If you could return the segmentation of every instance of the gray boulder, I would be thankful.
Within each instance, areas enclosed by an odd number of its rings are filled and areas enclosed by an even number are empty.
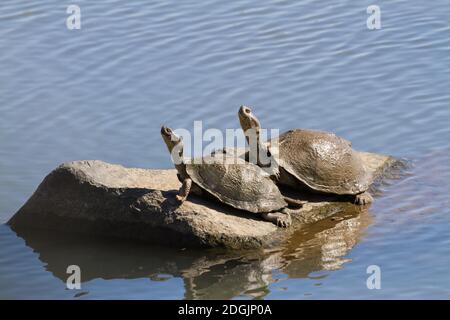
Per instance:
[[[53,170],[43,181],[28,201],[7,223],[15,230],[35,228],[75,233],[118,237],[179,247],[221,247],[237,249],[266,247],[287,239],[290,233],[304,224],[327,218],[335,214],[360,210],[359,206],[331,197],[303,194],[288,194],[289,196],[310,201],[293,215],[293,228],[281,229],[269,222],[263,221],[258,215],[236,210],[213,200],[192,196],[179,207],[175,200],[175,196],[180,185],[175,170],[160,170],[129,168],[96,160],[66,162]],[[367,168],[372,174],[374,182],[388,175],[400,162],[391,157],[369,153],[361,153]]]

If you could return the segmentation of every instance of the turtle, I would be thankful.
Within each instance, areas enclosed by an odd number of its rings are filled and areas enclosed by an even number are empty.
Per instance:
[[[314,192],[344,196],[349,196],[355,204],[363,205],[371,203],[373,199],[368,191],[371,181],[371,177],[357,151],[353,151],[351,142],[332,133],[322,131],[305,129],[293,129],[281,134],[278,138],[273,139],[266,143],[260,142],[260,122],[248,106],[242,105],[238,113],[240,124],[246,136],[251,154],[252,149],[249,140],[252,131],[256,137],[256,142],[253,147],[257,160],[257,164],[261,166],[260,155],[268,155],[275,164],[275,171],[272,175],[277,184],[284,185],[295,188],[305,188]],[[275,139],[279,146],[275,147]]]
[[[289,206],[301,207],[303,202],[283,196],[278,187],[266,172],[258,166],[250,163],[243,159],[229,158],[216,155],[205,156],[201,158],[187,159],[183,159],[183,143],[181,138],[177,136],[171,128],[162,125],[161,135],[173,159],[178,156],[175,166],[177,170],[177,177],[182,184],[175,198],[181,205],[191,193],[198,195],[208,195],[229,206],[252,213],[259,213],[265,221],[269,221],[280,227],[287,227],[291,225],[291,219]]]

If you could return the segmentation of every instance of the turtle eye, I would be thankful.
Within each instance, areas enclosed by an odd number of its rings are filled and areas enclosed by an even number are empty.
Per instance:
[[[165,126],[162,126],[161,129],[161,133],[165,135],[170,135],[172,132],[173,131],[169,128]]]
[[[247,115],[247,116],[251,114],[251,109],[249,107],[243,106],[241,108],[241,112],[246,115]]]

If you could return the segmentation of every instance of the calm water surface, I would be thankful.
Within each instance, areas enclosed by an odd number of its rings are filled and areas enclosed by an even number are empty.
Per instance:
[[[82,11],[82,30],[70,31],[65,28],[66,6],[59,1],[2,0],[0,6],[0,224],[0,298],[60,298],[65,299],[126,298],[266,298],[270,299],[371,298],[450,298],[450,2],[437,0],[432,3],[417,0],[377,1],[382,11],[382,30],[370,31],[366,28],[366,8],[371,1],[283,1],[218,1],[76,1]],[[332,131],[352,141],[356,149],[389,154],[409,160],[407,169],[378,186],[375,202],[368,211],[347,213],[344,220],[325,220],[297,231],[287,245],[262,252],[236,252],[173,250],[119,241],[44,234],[17,235],[4,224],[22,205],[49,171],[64,161],[79,159],[100,159],[129,166],[170,169],[171,163],[159,134],[160,124],[191,129],[194,120],[203,120],[204,127],[224,129],[238,127],[236,112],[240,104],[252,105],[266,127],[284,130],[299,127]],[[82,290],[65,290],[65,267],[76,263],[82,267]],[[366,267],[377,264],[382,269],[382,290],[368,290],[366,286]]]

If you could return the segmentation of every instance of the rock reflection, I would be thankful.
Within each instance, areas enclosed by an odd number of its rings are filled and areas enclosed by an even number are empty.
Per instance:
[[[37,231],[15,230],[18,235],[25,239],[27,245],[39,254],[39,259],[46,265],[46,269],[63,282],[67,279],[66,266],[73,264],[80,266],[82,273],[82,282],[88,282],[95,279],[148,279],[152,281],[165,281],[168,275],[182,278],[184,282],[186,299],[228,299],[239,297],[260,299],[265,297],[270,291],[270,285],[284,277],[293,278],[308,278],[311,273],[324,270],[335,270],[341,268],[348,260],[345,256],[358,241],[371,220],[367,210],[349,204],[344,211],[328,219],[304,227],[295,231],[283,245],[269,249],[248,251],[198,250],[188,250],[170,249],[114,239],[97,238]]]

